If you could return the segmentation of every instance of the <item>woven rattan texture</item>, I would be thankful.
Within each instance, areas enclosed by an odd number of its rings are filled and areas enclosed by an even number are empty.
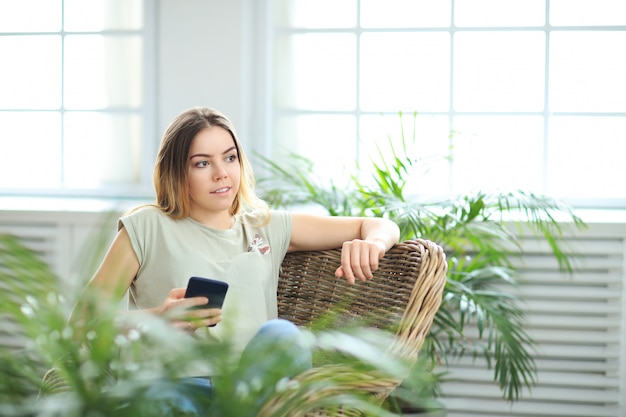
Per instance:
[[[340,263],[340,249],[312,252],[289,253],[283,262],[278,291],[279,315],[300,325],[311,325],[331,311],[335,311],[338,322],[344,325],[349,319],[376,327],[392,330],[396,336],[387,353],[405,359],[409,365],[415,361],[441,303],[446,280],[447,265],[445,253],[440,246],[428,240],[416,239],[397,244],[382,259],[373,279],[365,283],[348,284],[345,279],[335,278],[334,271]],[[346,381],[338,384],[322,384],[320,390],[330,390],[334,394],[361,392],[371,396],[373,403],[381,404],[402,381],[374,372],[364,372],[353,376],[354,371],[339,365],[324,365],[310,370],[295,378],[303,385],[316,381],[329,381],[333,379]],[[277,394],[266,403],[259,414],[260,417],[276,416],[293,417],[299,416],[314,417],[334,415],[345,417],[362,415],[358,410],[342,407],[330,410],[309,408],[319,397],[329,393],[311,392],[306,397],[294,398],[297,393],[288,391]],[[297,408],[291,408],[289,404],[297,404]]]
[[[396,251],[387,255],[381,262],[381,266],[372,281],[349,284],[346,279],[335,277],[334,273],[341,261],[341,251],[337,249],[317,252],[297,252],[288,254],[283,262],[279,283],[278,298],[279,316],[300,325],[305,325],[334,309],[341,309],[347,317],[376,320],[371,325],[384,328],[398,321],[411,295],[413,284],[411,277],[416,276],[421,262],[421,253],[415,252],[408,257],[405,252]]]

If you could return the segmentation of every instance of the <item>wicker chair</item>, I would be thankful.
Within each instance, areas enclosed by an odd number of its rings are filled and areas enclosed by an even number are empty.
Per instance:
[[[386,329],[396,329],[394,340],[387,353],[406,360],[410,364],[414,363],[440,305],[446,281],[447,264],[445,254],[440,246],[430,241],[419,239],[396,244],[383,258],[373,280],[353,285],[348,284],[346,280],[336,278],[334,272],[341,259],[340,248],[322,251],[289,253],[283,261],[278,290],[278,300],[279,316],[304,327],[329,311],[340,306],[337,312],[342,319],[364,318],[370,326]],[[360,391],[370,393],[375,402],[382,403],[387,397],[402,381],[373,374],[362,374],[357,383],[353,381],[342,388],[347,392]],[[265,404],[258,416],[281,415],[293,417],[301,415],[281,406],[290,399],[288,390],[276,395]],[[302,383],[328,377],[343,372],[351,372],[350,369],[335,365],[324,365],[310,370],[297,377]],[[324,410],[316,410],[305,415],[324,416]],[[338,394],[343,390],[340,386],[331,388]],[[305,405],[306,400],[299,399],[299,408]],[[339,415],[355,415],[347,412]]]
[[[279,316],[303,327],[316,319],[332,310],[343,318],[366,319],[369,326],[387,329],[396,329],[394,341],[388,350],[389,354],[414,362],[428,332],[441,302],[446,279],[447,264],[443,248],[430,241],[418,239],[396,244],[381,260],[373,280],[349,285],[345,279],[337,279],[334,273],[341,260],[341,249],[290,253],[285,257],[281,269],[278,292],[278,302]],[[359,382],[333,388],[338,393],[360,391],[372,395],[374,401],[381,403],[402,381],[372,373],[359,375]],[[284,404],[289,402],[289,390],[273,395],[261,410],[259,416],[277,416],[294,417],[300,415],[293,410],[285,409]],[[315,367],[297,377],[302,382],[318,380],[352,370],[335,365]],[[61,392],[69,390],[53,368],[43,379],[50,392]],[[324,416],[324,410],[317,410],[306,415]],[[305,405],[306,400],[299,399],[298,404]]]

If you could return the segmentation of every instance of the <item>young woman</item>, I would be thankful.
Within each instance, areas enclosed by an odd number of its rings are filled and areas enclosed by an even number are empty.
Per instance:
[[[221,112],[208,108],[192,108],[178,115],[164,133],[154,171],[156,203],[137,207],[119,220],[117,234],[89,286],[111,299],[119,299],[128,291],[131,308],[168,318],[173,326],[191,333],[200,328],[218,341],[229,331],[235,338],[235,349],[249,355],[269,340],[276,342],[282,337],[293,338],[297,331],[293,325],[277,318],[277,288],[280,265],[287,252],[342,247],[341,265],[337,265],[336,276],[351,282],[371,279],[380,259],[399,239],[399,229],[395,223],[381,218],[342,217],[319,216],[271,209],[255,195],[252,171],[231,122]],[[192,275],[227,281],[229,289],[222,309],[189,309],[206,304],[205,297],[184,298],[187,281]],[[305,358],[292,372],[298,372],[307,363]]]

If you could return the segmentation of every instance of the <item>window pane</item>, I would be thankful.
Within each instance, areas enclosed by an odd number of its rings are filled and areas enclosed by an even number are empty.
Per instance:
[[[455,118],[454,125],[455,133],[453,143],[453,175],[455,192],[465,192],[476,188],[484,191],[498,189],[541,192],[543,188],[544,160],[544,128],[543,119],[538,116],[464,116]]]
[[[319,115],[311,116],[288,116],[278,117],[275,121],[276,149],[280,150],[280,155],[275,155],[280,160],[285,157],[285,153],[293,152],[306,157],[315,162],[315,173],[324,181],[334,180],[336,184],[340,184],[347,180],[349,173],[353,172],[356,160],[356,123],[355,116]]]
[[[496,27],[543,26],[545,23],[545,0],[455,0],[455,25],[462,27]]]
[[[602,25],[626,25],[626,2],[623,0],[550,0],[550,24],[555,26]]]
[[[110,107],[141,107],[142,81],[142,44],[139,36],[120,36],[116,37],[96,35],[75,35],[66,37],[65,68],[65,107],[73,109],[96,109]]]
[[[626,198],[626,188],[621,183],[626,176],[626,165],[623,160],[626,153],[626,141],[624,135],[626,131],[626,117],[560,117],[556,116],[552,118],[549,128],[548,151],[548,191],[558,197],[577,198]]]
[[[356,0],[274,0],[275,21],[278,26],[304,28],[342,28],[355,27],[356,23]]]
[[[544,107],[545,37],[543,32],[464,32],[455,34],[454,73],[455,92],[454,101],[454,108],[459,111],[542,111]]]
[[[626,52],[626,32],[595,32],[591,31],[577,32],[552,32],[551,37],[550,64],[550,111],[613,112],[626,112]]]
[[[45,188],[56,187],[60,186],[61,170],[61,126],[59,112],[0,112],[0,126],[2,126],[2,134],[0,138],[0,188]]]
[[[137,184],[140,180],[140,162],[141,157],[140,144],[142,134],[141,129],[141,117],[136,115],[115,115],[92,112],[68,112],[65,116],[64,165],[65,185],[69,187],[86,188],[95,188],[100,186]]]
[[[275,50],[277,58],[274,87],[275,85],[274,97],[277,105],[312,110],[354,110],[355,103],[356,82],[355,78],[356,60],[356,37],[351,34],[307,34],[288,37],[278,37]]]
[[[143,2],[140,0],[64,0],[64,29],[67,31],[91,31],[116,30],[140,30],[143,26]]]
[[[360,96],[362,109],[368,111],[447,111],[449,107],[449,84],[450,38],[448,33],[373,33],[363,35],[361,43],[361,75]]]
[[[59,36],[45,36],[6,36],[0,37],[0,56],[2,56],[2,63],[0,67],[0,108],[9,109],[58,109],[61,105],[61,40]]]
[[[446,155],[448,142],[452,144],[452,161],[441,160],[429,166],[431,177],[409,183],[409,193],[441,195],[443,190],[458,193],[474,189],[523,189],[581,201],[595,199],[590,204],[603,204],[601,199],[618,198],[626,202],[624,190],[577,189],[576,181],[611,183],[606,178],[626,178],[626,166],[616,155],[625,155],[626,70],[626,33],[621,26],[603,30],[596,27],[550,29],[550,25],[626,25],[626,1],[536,0],[462,0],[429,2],[425,0],[359,0],[357,28],[348,25],[339,30],[288,30],[280,26],[277,32],[283,37],[273,46],[279,57],[274,63],[275,110],[279,115],[305,113],[348,113],[358,120],[358,142],[340,142],[340,151],[347,154],[353,146],[362,167],[366,167],[377,145],[387,145],[388,132],[395,141],[400,139],[399,119],[388,113],[405,112],[405,125],[413,118],[406,115],[418,110],[418,135],[427,131],[428,139],[417,150],[428,155]],[[315,130],[313,123],[305,126],[298,117],[276,119],[275,127],[282,130],[283,139],[276,149],[306,141],[306,151],[323,159],[331,157],[309,132]],[[351,69],[346,59],[350,46],[334,55],[312,52],[315,41],[308,51],[289,39],[333,35],[354,36],[356,69]],[[570,127],[552,121],[563,117],[565,113],[585,113],[593,122],[577,122]],[[346,165],[336,162],[325,164],[329,177],[340,174]],[[601,169],[583,167],[585,158],[604,162]],[[561,155],[573,155],[574,162],[562,162],[551,169]],[[594,129],[603,136],[596,152]],[[583,132],[588,139],[570,139],[578,131]],[[450,116],[456,133],[449,139]],[[622,140],[619,144],[604,144],[610,138]],[[341,79],[331,88],[327,88],[327,81]],[[340,75],[332,75],[337,61]],[[592,113],[607,117],[603,119],[591,118]],[[339,141],[330,141],[328,146],[338,147]],[[294,56],[299,56],[301,64],[296,65]],[[405,136],[413,126],[405,126]],[[281,2],[293,6],[298,2]],[[564,192],[557,196],[559,186]]]
[[[388,0],[384,1],[376,0],[361,0],[361,8],[360,6],[361,18],[360,23],[362,27],[372,27],[376,28],[387,27],[393,28],[408,27],[448,27],[450,24],[451,12],[450,0],[439,0],[435,1],[427,0]]]
[[[361,117],[360,128],[360,159],[362,168],[369,168],[372,160],[381,163],[381,154],[385,161],[392,161],[391,145],[400,158],[406,157],[417,162],[411,175],[407,178],[408,182],[405,190],[407,194],[435,195],[439,196],[444,195],[448,192],[449,175],[449,161],[445,158],[449,157],[450,133],[449,117],[445,116],[425,116],[419,115],[415,118],[410,114],[404,114],[401,119],[399,115],[366,115]],[[367,182],[371,177],[372,171],[367,171],[361,181]]]
[[[0,32],[46,32],[59,31],[61,28],[61,0],[0,0]]]

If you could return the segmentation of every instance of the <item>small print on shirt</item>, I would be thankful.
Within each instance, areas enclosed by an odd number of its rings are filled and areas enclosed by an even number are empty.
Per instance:
[[[270,252],[270,247],[269,245],[264,243],[263,239],[259,234],[255,234],[251,242],[249,243],[248,248],[248,252],[258,252],[263,255],[264,255]]]

